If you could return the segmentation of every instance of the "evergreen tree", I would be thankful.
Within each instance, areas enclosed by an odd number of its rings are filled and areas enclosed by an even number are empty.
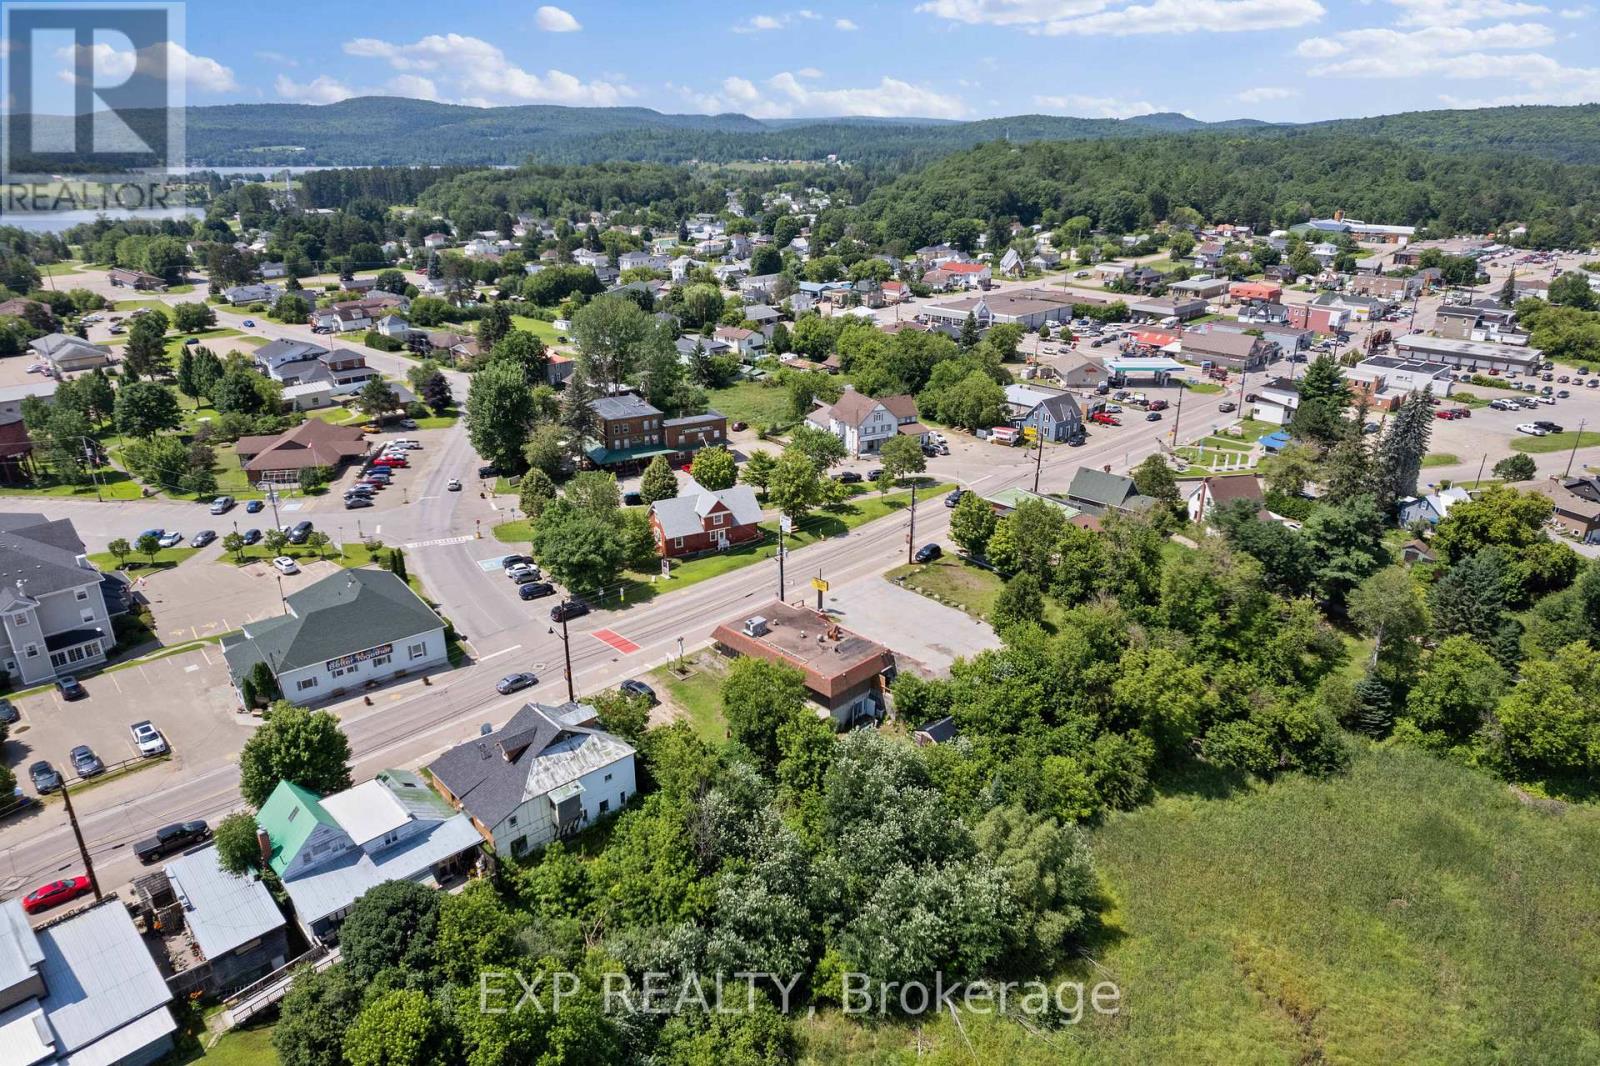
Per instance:
[[[1371,736],[1378,737],[1386,735],[1392,727],[1394,720],[1393,700],[1388,686],[1370,671],[1356,685],[1354,691],[1353,726]]]
[[[1508,275],[1499,292],[1498,298],[1501,305],[1506,308],[1512,308],[1516,301],[1516,273],[1514,268]]]
[[[646,504],[652,504],[660,500],[674,498],[678,495],[678,484],[674,474],[664,457],[658,456],[649,463],[641,478],[640,485],[640,496]]]
[[[1333,503],[1343,503],[1359,497],[1372,495],[1374,475],[1373,462],[1365,437],[1358,432],[1347,433],[1335,444],[1324,462],[1321,475],[1324,499]]]
[[[194,400],[198,399],[200,395],[195,372],[195,359],[189,346],[185,346],[180,355],[176,378],[176,385],[180,393]]]
[[[435,281],[440,280],[443,276],[442,266],[437,251],[431,251],[427,263],[427,276],[429,280]]]
[[[1327,447],[1335,443],[1346,428],[1342,413],[1350,398],[1339,363],[1330,355],[1325,353],[1312,361],[1298,383],[1299,403],[1290,425],[1293,435]]]
[[[1398,498],[1416,496],[1423,458],[1427,452],[1434,420],[1431,401],[1432,391],[1430,387],[1409,395],[1390,420],[1376,456],[1377,470],[1384,496],[1378,502],[1385,508],[1391,507]]]
[[[959,341],[960,348],[964,351],[969,350],[976,346],[980,341],[979,328],[974,316],[970,311],[961,327]]]
[[[593,407],[594,400],[598,398],[598,391],[582,373],[574,373],[562,395],[559,420],[569,433],[569,447],[579,453],[585,448],[587,439],[595,436],[600,431],[600,421]]]

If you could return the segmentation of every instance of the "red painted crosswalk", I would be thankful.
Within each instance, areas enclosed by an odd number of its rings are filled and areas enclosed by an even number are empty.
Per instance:
[[[625,654],[630,654],[639,650],[639,646],[611,629],[602,629],[593,631],[591,635],[621,652]]]

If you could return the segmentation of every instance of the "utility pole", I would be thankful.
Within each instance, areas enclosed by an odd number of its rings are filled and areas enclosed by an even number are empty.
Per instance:
[[[1171,446],[1175,453],[1177,445],[1179,429],[1181,422],[1181,415],[1185,386],[1184,379],[1177,379],[1178,394],[1177,405],[1175,409],[1173,427],[1171,433]]]
[[[1480,462],[1480,467],[1475,481],[1475,485],[1481,485],[1483,472],[1487,461],[1487,453],[1485,453]]]
[[[560,605],[561,623],[561,631],[560,638],[564,648],[565,677],[569,702],[576,702],[574,690],[566,607],[570,604],[571,600],[563,600]],[[548,629],[550,635],[556,634],[553,626]],[[680,641],[680,660],[681,658],[681,639]]]
[[[1575,437],[1563,477],[1570,476],[1571,467],[1575,457],[1575,453],[1581,441],[1582,435],[1586,424],[1586,420],[1580,420],[1578,431]]]
[[[779,515],[779,544],[777,556],[778,566],[779,603],[783,602],[785,598],[785,575],[784,570],[786,550],[784,536],[793,522],[788,515]]]
[[[63,777],[61,791],[67,816],[89,879],[91,889],[97,902],[103,898],[96,874],[70,798],[70,791]]]
[[[1043,421],[1044,411],[1040,404],[1036,430],[1037,439],[1036,444],[1036,467],[1033,488],[1035,494],[1039,492],[1040,478],[1042,473],[1043,437]]]
[[[914,562],[915,542],[915,521],[916,499],[916,488],[914,483],[911,488],[910,524],[907,536],[907,561],[909,565]]]

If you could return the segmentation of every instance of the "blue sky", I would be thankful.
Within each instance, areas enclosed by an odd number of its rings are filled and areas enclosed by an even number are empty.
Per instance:
[[[364,5],[279,0],[268,6],[211,0],[187,4],[188,97],[191,104],[274,101],[327,103],[353,95],[390,94],[475,104],[637,105],[675,112],[738,111],[764,118],[862,114],[969,118],[1035,112],[1109,118],[1169,109],[1210,120],[1244,116],[1290,121],[1505,103],[1574,103],[1600,101],[1600,12],[1579,0],[1365,0],[894,0],[790,6],[679,0],[562,4],[396,0]]]

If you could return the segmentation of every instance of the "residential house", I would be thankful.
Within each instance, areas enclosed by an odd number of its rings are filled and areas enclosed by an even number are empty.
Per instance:
[[[283,967],[290,957],[287,936],[288,923],[261,878],[255,874],[235,875],[222,869],[216,845],[209,844],[171,859],[161,870],[136,878],[135,885],[150,928],[159,928],[168,943],[168,954],[182,971],[173,983],[201,988],[214,995],[225,995]]]
[[[447,247],[451,241],[450,235],[436,232],[426,235],[423,239],[424,247],[429,250],[438,250]]]
[[[0,316],[21,318],[36,328],[46,332],[55,332],[59,330],[59,321],[48,304],[24,297],[14,297],[0,302]]]
[[[594,708],[571,703],[559,706],[527,703],[502,727],[446,751],[427,768],[435,786],[450,805],[462,812],[481,837],[500,856],[518,859],[552,842],[574,834],[621,809],[636,792],[635,751],[626,741],[593,726]]]
[[[945,262],[941,269],[952,279],[955,286],[968,289],[977,288],[987,289],[992,281],[992,269],[988,263],[972,262]]]
[[[28,345],[31,352],[49,363],[55,376],[59,378],[66,374],[90,369],[108,367],[112,361],[110,351],[106,346],[90,343],[76,336],[53,333],[33,339]]]
[[[965,255],[960,250],[948,244],[941,244],[925,246],[916,250],[915,255],[917,261],[925,267],[940,267],[949,262],[965,260]]]
[[[1191,522],[1199,523],[1211,520],[1216,510],[1240,500],[1247,500],[1255,507],[1258,516],[1266,514],[1264,502],[1264,493],[1260,479],[1254,475],[1209,476],[1200,481],[1188,498],[1186,506]]]
[[[1458,503],[1470,500],[1470,495],[1465,489],[1451,487],[1419,496],[1402,498],[1398,504],[1398,524],[1402,527],[1408,527],[1417,522],[1423,522],[1434,526],[1447,515],[1451,507]]]
[[[280,286],[262,283],[232,286],[223,292],[223,297],[230,305],[237,306],[259,303],[269,305],[274,304],[285,292]]]
[[[681,283],[687,280],[691,273],[707,265],[703,262],[686,255],[680,255],[669,262],[668,267],[672,282]]]
[[[761,539],[759,525],[761,509],[749,485],[738,484],[723,490],[709,491],[690,478],[679,485],[678,496],[652,503],[649,521],[662,557],[686,557],[710,551],[719,551]]]
[[[742,298],[747,302],[774,303],[778,284],[784,277],[780,274],[761,275],[747,276],[739,280],[739,291]]]
[[[1553,475],[1536,483],[1532,490],[1548,497],[1554,505],[1552,516],[1554,523],[1567,535],[1588,544],[1600,544],[1600,477],[1590,475],[1568,478],[1559,478]]]
[[[642,251],[631,251],[622,253],[618,257],[617,266],[619,270],[624,271],[641,268],[657,271],[667,270],[669,261],[665,256]]]
[[[1218,241],[1205,241],[1196,245],[1192,252],[1192,261],[1197,268],[1209,271],[1217,269],[1226,252],[1225,244]]]
[[[168,284],[162,277],[139,271],[121,267],[113,267],[108,273],[108,280],[113,287],[127,287],[142,291],[162,292],[167,290]]]
[[[287,277],[288,271],[285,262],[261,262],[258,268],[258,275],[263,280],[273,280]]]
[[[848,630],[823,613],[775,600],[751,608],[748,614],[717,626],[712,635],[717,646],[729,654],[742,655],[790,665],[801,670],[809,696],[818,709],[818,717],[829,716],[837,727],[844,728],[858,721],[882,718],[888,703],[888,685],[897,669],[893,651]]]
[[[1331,336],[1345,332],[1350,328],[1352,316],[1350,308],[1314,301],[1308,304],[1287,304],[1287,324],[1296,328],[1313,331],[1319,334]]]
[[[1001,257],[998,267],[999,271],[1006,276],[1012,278],[1020,277],[1023,272],[1024,264],[1020,254],[1013,248],[1008,248],[1005,254]]]
[[[325,797],[288,780],[280,781],[256,816],[263,861],[276,874],[292,904],[298,924],[311,942],[329,944],[337,941],[338,928],[355,903],[371,889],[390,881],[411,881],[437,888],[471,870],[478,860],[482,838],[467,816],[458,813],[413,772],[389,769],[381,772],[375,779]]]
[[[1350,279],[1347,289],[1351,293],[1375,297],[1394,303],[1409,300],[1421,294],[1425,285],[1425,278],[1420,274],[1405,276],[1385,276],[1366,274],[1357,274]]]
[[[1280,425],[1287,425],[1298,407],[1300,399],[1297,383],[1289,378],[1277,377],[1266,382],[1257,388],[1254,412],[1254,418]]]
[[[1434,328],[1441,337],[1490,343],[1527,344],[1528,334],[1517,329],[1515,310],[1502,308],[1488,301],[1466,305],[1444,304],[1435,313]]]
[[[1228,287],[1228,293],[1231,299],[1237,302],[1249,304],[1256,303],[1281,303],[1283,291],[1282,285],[1268,282],[1239,281],[1231,283]]]
[[[244,624],[236,636],[224,638],[222,650],[236,690],[258,663],[266,663],[285,696],[299,704],[339,696],[350,690],[365,688],[444,665],[448,659],[443,619],[403,581],[389,571],[356,567],[333,574],[296,591],[285,599],[286,613]]]
[[[766,339],[770,341],[774,328],[781,320],[781,313],[773,307],[763,304],[753,304],[744,306],[743,313],[746,321],[754,322],[757,328]]]
[[[171,1053],[178,1024],[169,1007],[174,997],[121,900],[114,896],[34,930],[17,897],[0,903],[0,1061],[9,1066],[149,1066]]]
[[[1420,539],[1411,539],[1401,547],[1401,561],[1408,565],[1437,562],[1437,556],[1433,549]]]
[[[1046,388],[1033,384],[1014,383],[1005,387],[1005,394],[1010,413],[1010,422],[1016,426],[1043,434],[1045,439],[1058,442],[1067,441],[1081,436],[1083,432],[1082,414],[1076,399],[1068,392]]]
[[[714,332],[714,337],[731,345],[745,362],[753,361],[765,352],[766,335],[760,332],[733,326],[717,326]]]
[[[1012,513],[1023,503],[1029,502],[1042,504],[1059,511],[1068,522],[1077,525],[1085,525],[1084,519],[1088,517],[1080,510],[1056,496],[1038,493],[1019,487],[1011,487],[998,490],[983,497],[984,501],[989,504],[997,517],[1003,517]]]
[[[0,645],[0,661],[12,682],[24,688],[104,662],[115,640],[107,600],[102,591],[103,574],[89,562],[86,548],[69,519],[48,519],[41,514],[9,512],[0,515]]]
[[[1066,500],[1084,512],[1098,517],[1109,512],[1140,513],[1148,510],[1157,503],[1153,498],[1140,494],[1132,478],[1096,468],[1080,466],[1076,470],[1066,493]]]
[[[380,319],[373,328],[381,335],[403,343],[409,339],[414,330],[408,320],[399,314],[389,314]]]
[[[928,430],[918,422],[914,398],[905,394],[874,399],[847,385],[839,400],[831,404],[821,403],[807,415],[810,424],[829,431],[842,440],[849,454],[858,456],[877,453],[885,441],[897,435],[910,435],[926,441]]]

